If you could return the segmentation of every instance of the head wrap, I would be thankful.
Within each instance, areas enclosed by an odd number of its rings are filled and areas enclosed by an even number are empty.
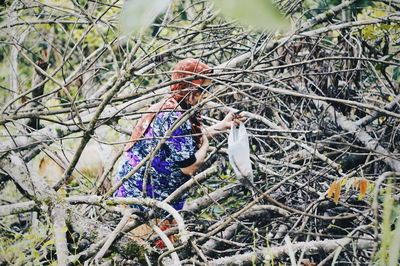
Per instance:
[[[165,110],[182,110],[181,104],[186,109],[184,98],[188,96],[192,91],[186,89],[202,85],[206,79],[202,78],[194,80],[176,83],[170,86],[171,94],[166,96],[158,103],[151,106],[148,110],[149,113],[144,114],[139,120],[133,131],[129,142],[125,146],[124,150],[127,151],[133,147],[138,139],[142,137],[151,123],[156,114],[160,111]],[[191,76],[198,73],[204,75],[211,73],[212,71],[207,65],[193,58],[189,58],[179,61],[175,66],[171,79],[174,80],[180,79]],[[190,121],[192,125],[192,133],[201,133],[200,117],[200,113],[198,113],[190,117]],[[198,145],[201,145],[201,136],[197,136],[196,141]]]
[[[207,75],[213,71],[207,65],[203,63],[198,60],[191,58],[187,58],[180,61],[175,65],[174,70],[171,79],[174,80],[182,79],[191,76],[194,74],[198,74]],[[186,81],[174,84],[170,86],[170,89],[174,98],[179,102],[188,95],[192,91],[186,89],[199,86],[203,84],[207,79],[201,78],[194,80]]]

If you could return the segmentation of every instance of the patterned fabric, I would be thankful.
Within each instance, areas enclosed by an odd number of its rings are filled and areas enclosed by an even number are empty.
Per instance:
[[[178,103],[171,95],[167,95],[166,97],[159,102],[153,105],[147,110],[149,113],[142,115],[137,124],[132,132],[130,140],[132,140],[126,144],[124,148],[124,152],[129,150],[135,145],[136,141],[136,139],[140,139],[144,134],[148,128],[154,118],[159,111],[166,110],[181,110],[181,108]]]
[[[183,174],[180,168],[187,167],[196,161],[195,155],[196,149],[196,144],[194,139],[190,135],[192,131],[191,123],[187,120],[171,134],[171,138],[168,139],[157,152],[151,163],[151,167],[148,172],[146,189],[145,190],[147,196],[161,201],[168,197],[168,196],[191,177]],[[116,181],[120,180],[124,177],[145,157],[156,147],[160,140],[152,137],[164,137],[169,129],[174,123],[182,115],[182,111],[172,111],[170,112],[161,112],[156,115],[146,131],[143,137],[150,139],[140,140],[124,154],[123,162],[120,166],[116,177]],[[131,177],[121,185],[121,186],[113,195],[117,197],[142,197],[143,183],[147,162]],[[184,203],[187,195],[183,195],[180,199],[173,203],[173,207],[178,210],[182,209]],[[145,210],[147,209],[139,206],[140,209]]]

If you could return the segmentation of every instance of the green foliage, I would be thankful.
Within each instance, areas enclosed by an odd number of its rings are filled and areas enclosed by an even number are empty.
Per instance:
[[[145,256],[146,252],[146,249],[141,245],[137,243],[133,242],[132,242],[128,244],[126,249],[123,253],[126,257],[131,258],[137,258],[139,262],[145,264],[146,262]]]
[[[163,0],[144,1],[140,0],[132,0],[130,1],[126,1],[121,14],[121,28],[123,32],[127,33],[131,32],[135,32],[148,27],[155,19],[155,18],[167,8],[170,2],[171,1]]]
[[[393,73],[393,78],[394,80],[398,80],[400,76],[400,67],[398,66],[394,68]]]
[[[381,242],[379,250],[376,256],[376,263],[379,265],[398,265],[398,261],[400,254],[400,247],[399,243],[400,231],[400,207],[398,203],[393,199],[393,195],[391,190],[389,186],[384,196],[383,209],[381,228]]]
[[[208,219],[217,219],[227,214],[239,209],[245,205],[248,199],[251,195],[249,191],[246,193],[235,193],[219,204],[213,204],[208,208],[203,210],[199,218]],[[226,172],[218,175],[214,175],[208,179],[204,183],[204,187],[199,189],[192,193],[193,197],[189,198],[189,201],[206,195],[225,185],[231,184],[237,181],[235,176],[232,176],[232,168],[229,166]]]
[[[246,1],[238,0],[212,0],[216,7],[220,9],[227,16],[232,19],[236,19],[245,24],[248,25],[254,26],[263,30],[288,29],[289,23],[282,14],[270,0],[250,0]]]
[[[388,33],[390,34],[394,34],[393,39],[397,39],[400,37],[399,32],[400,27],[396,22],[391,24],[379,24],[369,25],[364,27],[361,32],[364,39],[370,39],[375,40],[383,36]],[[357,15],[357,19],[361,21],[362,20],[374,19],[384,17],[388,15],[391,8],[382,3],[378,3],[373,6],[369,6],[365,8]]]
[[[52,263],[52,259],[47,258],[48,250],[54,245],[54,241],[49,239],[49,226],[40,222],[36,228],[30,227],[27,231],[19,233],[15,231],[13,235],[6,235],[2,234],[0,237],[0,262],[7,263],[10,265],[37,265],[45,263]],[[3,218],[2,223],[8,223]],[[8,217],[8,219],[12,219],[14,217]]]
[[[311,19],[316,15],[325,12],[326,10],[338,5],[342,3],[342,1],[338,0],[316,0],[318,1],[312,0],[305,0],[303,5],[307,10],[304,15],[306,19]],[[372,1],[370,0],[358,0],[349,6],[352,7],[348,10],[350,11],[348,15],[353,16],[357,15],[360,11],[360,7],[367,7],[372,5]],[[341,16],[344,13],[340,13]]]

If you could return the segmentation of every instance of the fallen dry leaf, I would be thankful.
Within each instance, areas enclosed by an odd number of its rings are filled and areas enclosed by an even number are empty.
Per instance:
[[[364,196],[366,193],[368,186],[368,181],[364,179],[360,180],[360,191],[359,200],[361,200]]]
[[[327,193],[327,197],[330,198],[331,198],[333,194],[334,197],[334,202],[337,204],[339,202],[339,198],[340,198],[342,182],[338,181],[334,181],[330,186]]]
[[[334,201],[336,204],[340,201],[339,200],[341,192],[341,183],[337,182],[337,184],[335,188],[334,195]]]

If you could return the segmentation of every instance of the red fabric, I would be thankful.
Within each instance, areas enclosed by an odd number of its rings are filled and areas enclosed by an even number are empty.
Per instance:
[[[176,221],[174,220],[172,221],[163,221],[159,226],[159,228],[163,231],[167,231],[165,230],[172,228],[175,224],[176,226]],[[163,241],[163,240],[160,239],[153,242],[153,243],[157,248],[161,249],[166,247],[166,245]],[[177,236],[175,235],[170,235],[168,237],[172,244],[176,243],[178,240]]]
[[[182,82],[170,85],[171,95],[167,95],[162,101],[152,106],[148,109],[149,113],[143,115],[138,122],[133,131],[130,138],[130,142],[125,145],[124,151],[127,151],[133,147],[138,139],[142,137],[158,112],[164,110],[182,110],[179,105],[179,102],[183,100],[192,91],[184,90],[204,83],[205,79],[199,79],[186,82]],[[175,66],[171,79],[174,80],[181,79],[197,73],[202,74],[207,74],[211,72],[210,68],[205,64],[193,58],[188,58],[178,62]],[[190,119],[193,127],[193,133],[201,133],[201,127],[199,121],[199,117],[194,117]],[[197,144],[200,145],[201,135],[197,139]],[[193,72],[191,73],[184,73],[178,71]]]

